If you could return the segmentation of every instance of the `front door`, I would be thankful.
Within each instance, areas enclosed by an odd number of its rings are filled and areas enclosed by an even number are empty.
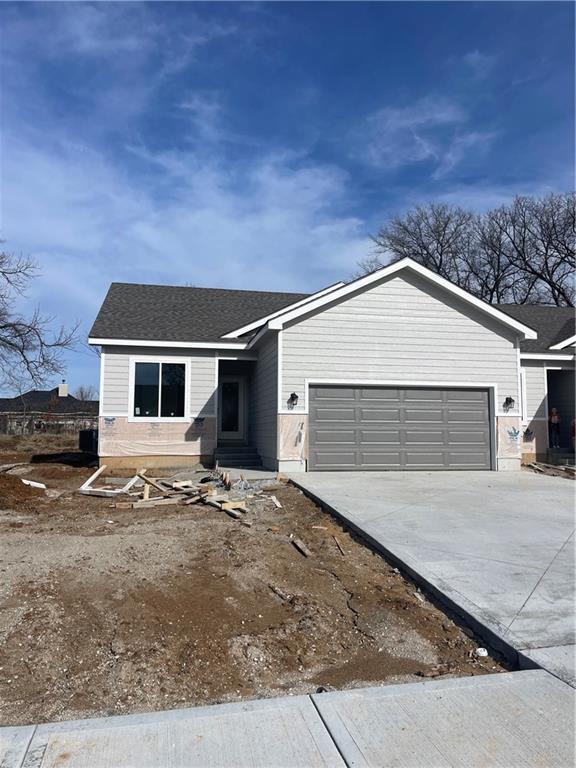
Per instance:
[[[245,440],[245,378],[241,376],[224,375],[220,377],[219,394],[218,438],[224,440]]]

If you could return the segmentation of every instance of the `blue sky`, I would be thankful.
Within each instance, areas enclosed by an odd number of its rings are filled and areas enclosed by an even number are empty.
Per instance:
[[[350,276],[358,260],[371,252],[369,236],[389,217],[423,201],[445,201],[482,210],[518,195],[574,189],[574,4],[551,2],[133,3],[4,3],[0,6],[2,102],[1,233],[7,250],[32,256],[42,269],[22,306],[39,306],[62,322],[80,321],[85,336],[111,281],[307,291]],[[71,386],[98,382],[98,360],[90,352],[69,353],[67,376]]]

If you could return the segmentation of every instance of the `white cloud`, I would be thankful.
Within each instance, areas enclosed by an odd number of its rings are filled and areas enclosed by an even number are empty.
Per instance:
[[[463,109],[457,104],[446,99],[429,97],[404,107],[387,107],[379,110],[368,118],[365,130],[361,136],[364,157],[373,166],[390,169],[428,159],[438,159],[443,153],[442,134],[446,129],[465,122],[467,116]]]
[[[437,180],[444,178],[458,165],[473,153],[475,157],[488,151],[497,135],[496,132],[472,132],[457,134],[450,142],[446,150],[443,154],[433,174],[433,178]]]
[[[483,53],[476,49],[467,53],[462,57],[462,61],[465,66],[472,74],[476,78],[481,79],[489,76],[493,70],[496,62],[496,57],[492,55]]]
[[[124,175],[106,161],[101,154],[80,145],[67,144],[57,152],[22,143],[19,138],[6,137],[2,187],[11,193],[3,198],[2,232],[9,249],[26,252],[39,261],[43,272],[29,297],[61,319],[82,319],[88,329],[108,284],[114,280],[303,291],[312,290],[344,276],[369,247],[363,222],[340,212],[346,193],[347,177],[335,168],[312,165],[295,167],[289,155],[263,158],[241,171],[221,167],[215,161],[173,153],[170,159],[179,176],[166,196],[156,196],[154,183],[141,184],[137,178]],[[162,179],[166,157],[143,154],[154,163],[150,171]]]

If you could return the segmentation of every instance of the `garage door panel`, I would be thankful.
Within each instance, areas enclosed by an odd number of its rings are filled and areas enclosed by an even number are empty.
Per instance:
[[[351,452],[339,451],[341,452],[330,452],[316,451],[311,454],[311,459],[313,459],[315,467],[319,469],[357,469],[357,460],[355,451]]]
[[[331,422],[338,424],[345,422],[356,423],[356,410],[350,407],[330,408],[322,406],[314,409],[314,417],[316,422],[320,424]]]
[[[359,419],[360,423],[367,422],[385,422],[398,423],[400,420],[400,409],[368,409],[362,406],[358,408]]]
[[[404,408],[404,421],[407,423],[435,422],[440,424],[444,424],[444,410],[435,408],[424,409],[416,410],[411,407]]]
[[[380,470],[467,469],[491,469],[491,433],[489,395],[487,390],[465,390],[432,388],[342,387],[310,386],[309,469],[343,470],[362,469]]]
[[[426,430],[410,429],[405,431],[405,444],[408,446],[423,444],[445,445],[446,434],[444,430]]]
[[[400,390],[394,389],[368,388],[358,388],[358,396],[361,401],[393,402],[397,403],[401,403],[401,395]]]
[[[341,400],[356,401],[356,389],[352,387],[348,388],[338,387],[339,388],[329,387],[314,387],[314,396],[316,401],[327,400]]]
[[[443,402],[444,398],[444,391],[431,389],[407,389],[403,391],[403,402],[412,404],[413,402],[423,401],[427,403],[434,402]]]
[[[377,430],[361,429],[357,431],[358,441],[360,445],[377,443],[399,445],[401,440],[400,431],[398,430]]]
[[[401,452],[397,451],[395,452],[381,451],[375,452],[363,450],[359,452],[359,459],[363,468],[377,468],[400,469],[402,468],[402,459]]]
[[[318,429],[311,436],[311,443],[316,445],[331,444],[343,444],[356,445],[357,439],[357,432],[353,429],[335,429],[330,430]]]
[[[458,402],[460,401],[474,403],[483,402],[488,406],[488,390],[446,390],[446,401],[450,403]]]

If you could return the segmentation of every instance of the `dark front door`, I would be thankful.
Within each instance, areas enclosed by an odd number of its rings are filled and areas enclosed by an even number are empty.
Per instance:
[[[220,378],[219,391],[219,414],[218,435],[221,440],[245,440],[246,407],[245,402],[245,378],[241,376],[225,375]]]

